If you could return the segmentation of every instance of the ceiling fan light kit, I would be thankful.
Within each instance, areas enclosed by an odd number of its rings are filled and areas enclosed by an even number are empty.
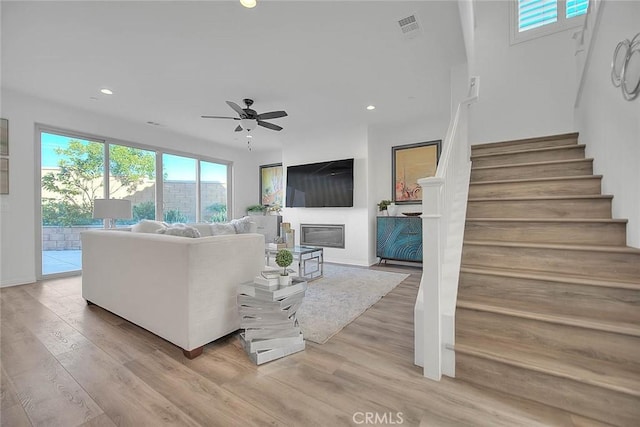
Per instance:
[[[257,2],[256,0],[240,0],[241,5],[247,8],[252,8],[256,6]]]
[[[202,118],[227,119],[240,121],[240,124],[235,128],[235,132],[239,132],[243,130],[250,132],[259,126],[272,130],[279,131],[283,129],[282,127],[272,123],[263,121],[266,119],[274,119],[284,117],[288,115],[285,111],[273,111],[259,114],[254,110],[250,108],[253,104],[253,99],[246,98],[242,100],[246,106],[244,109],[234,102],[230,101],[226,101],[227,105],[235,111],[239,117],[215,116],[203,115]]]

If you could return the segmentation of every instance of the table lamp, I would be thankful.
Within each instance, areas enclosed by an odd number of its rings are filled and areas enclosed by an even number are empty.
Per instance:
[[[94,219],[107,219],[104,223],[104,228],[115,228],[115,219],[132,219],[132,205],[130,200],[120,199],[94,199],[93,216]]]

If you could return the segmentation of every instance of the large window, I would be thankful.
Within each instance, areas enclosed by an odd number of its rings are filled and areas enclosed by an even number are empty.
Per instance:
[[[41,276],[73,273],[81,271],[81,250],[80,233],[86,229],[103,227],[102,219],[93,219],[93,205],[95,199],[108,198],[132,200],[132,220],[117,220],[118,226],[136,223],[143,219],[159,219],[170,223],[183,222],[220,222],[228,220],[230,164],[192,156],[161,152],[153,149],[113,143],[106,139],[98,139],[43,127],[39,129],[41,165],[40,170],[41,189],[40,194],[41,220]]]
[[[584,17],[588,10],[589,0],[516,0],[512,3],[513,7],[512,34],[512,42],[516,43],[560,31],[570,28],[582,25]]]
[[[197,171],[196,169],[197,163],[196,159],[175,155],[165,154],[162,156],[163,166],[163,205],[164,221],[170,223],[184,223],[196,221],[197,203],[197,193],[196,183]]]
[[[228,220],[227,209],[227,183],[228,169],[227,165],[216,163],[200,161],[200,182],[201,206],[201,220],[208,222],[224,222]]]
[[[80,232],[88,228],[101,226],[101,221],[92,219],[93,199],[104,197],[104,143],[66,135],[41,132],[41,189],[40,200],[42,224],[41,232],[42,254],[41,270],[43,275],[73,272],[81,269],[81,255]]]

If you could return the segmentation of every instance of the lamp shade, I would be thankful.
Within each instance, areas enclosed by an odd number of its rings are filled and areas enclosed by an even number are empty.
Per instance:
[[[132,205],[130,200],[118,199],[94,199],[93,216],[94,219],[132,219]]]

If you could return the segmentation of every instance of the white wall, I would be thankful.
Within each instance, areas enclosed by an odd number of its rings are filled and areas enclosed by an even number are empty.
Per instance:
[[[367,266],[371,264],[368,255],[371,237],[367,226],[368,222],[368,174],[366,132],[364,128],[347,129],[343,128],[334,128],[322,134],[315,134],[304,141],[299,141],[286,145],[283,149],[283,166],[318,162],[350,158],[354,158],[354,206],[342,208],[283,208],[283,222],[290,222],[296,234],[296,242],[299,242],[300,232],[300,224],[304,223],[319,224],[345,224],[345,248],[324,248],[324,261],[331,262]]]
[[[595,33],[593,41],[592,52],[586,72],[586,79],[579,105],[575,112],[577,127],[580,133],[580,142],[586,145],[586,155],[594,158],[594,173],[603,175],[602,187],[603,193],[614,195],[613,204],[613,218],[625,218],[629,220],[627,232],[628,245],[640,248],[640,154],[640,97],[630,102],[624,100],[620,88],[615,88],[610,81],[610,64],[616,44],[625,39],[630,39],[640,31],[640,2],[618,1],[606,1],[601,4],[600,24]]]
[[[375,217],[377,213],[377,204],[382,200],[391,200],[393,188],[392,179],[392,147],[395,146],[435,140],[440,140],[444,141],[449,123],[450,117],[444,114],[440,116],[427,117],[421,123],[408,124],[404,126],[371,126],[368,132],[368,143],[370,174],[369,183],[370,187],[369,220],[369,235],[372,236],[369,255],[370,263],[375,262]],[[421,211],[423,205],[401,205],[398,211],[403,212]]]
[[[33,282],[36,278],[36,226],[35,222],[36,198],[36,186],[40,184],[36,177],[36,156],[35,123],[156,147],[177,150],[232,161],[234,173],[233,192],[234,202],[233,217],[243,216],[246,206],[255,202],[258,196],[256,161],[244,146],[239,150],[202,140],[198,140],[173,133],[169,130],[125,121],[70,108],[12,91],[3,89],[1,98],[2,116],[10,121],[10,194],[1,196],[0,215],[1,264],[0,281],[1,286]]]
[[[510,1],[476,1],[475,6],[476,28],[474,36],[473,60],[470,64],[470,75],[480,76],[480,101],[471,107],[469,133],[470,143],[480,143],[547,135],[574,131],[573,124],[573,107],[575,88],[575,74],[573,31],[569,30],[513,45],[510,44]]]

